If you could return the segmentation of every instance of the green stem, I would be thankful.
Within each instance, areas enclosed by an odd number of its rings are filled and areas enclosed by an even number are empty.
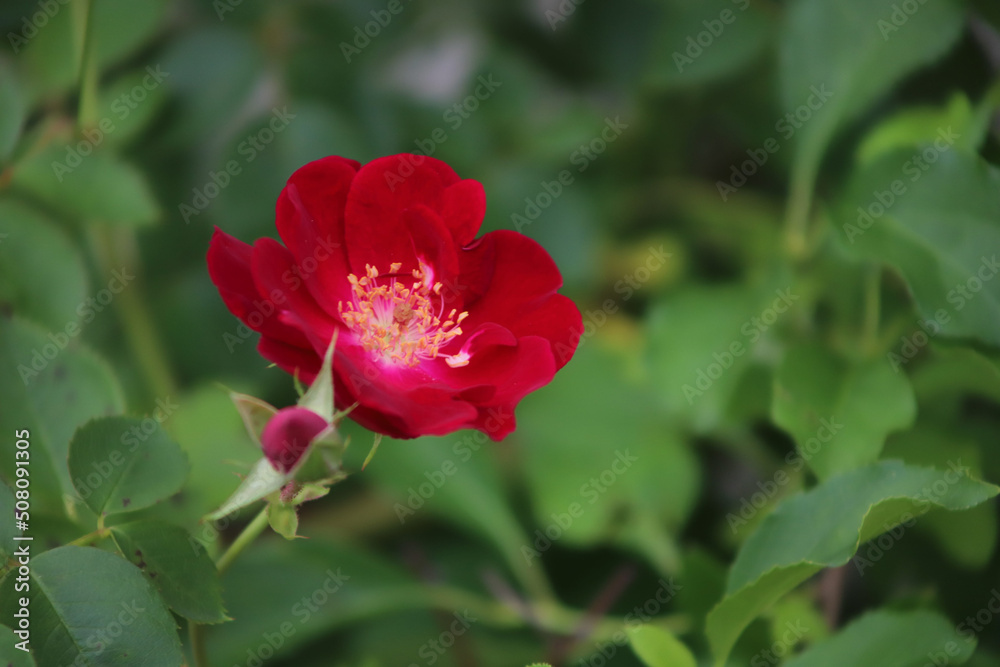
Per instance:
[[[245,548],[250,544],[265,530],[268,525],[267,507],[265,507],[243,530],[233,543],[229,547],[217,561],[216,565],[219,575],[222,575]]]
[[[267,506],[248,524],[224,553],[216,562],[217,571],[220,576],[228,569],[239,555],[265,530],[268,525]],[[188,633],[194,667],[207,667],[208,663],[204,636],[201,626],[193,621],[188,621]]]
[[[188,621],[188,629],[189,641],[192,653],[192,658],[194,667],[208,667],[208,663],[206,646],[203,639],[202,626],[196,622]]]
[[[101,527],[101,528],[80,537],[68,543],[68,545],[79,546],[88,546],[108,536],[110,529]]]
[[[805,256],[809,245],[808,227],[817,172],[817,166],[810,161],[802,166],[793,170],[786,216],[785,239],[787,249],[793,259],[799,259]]]
[[[877,264],[868,267],[865,279],[865,307],[861,341],[861,348],[865,355],[873,355],[878,347],[878,337],[881,314],[880,294],[881,290],[881,269]]]
[[[82,0],[74,4],[74,15],[75,35],[79,49],[79,87],[80,91],[77,124],[78,132],[97,123],[97,88],[98,74],[95,41],[93,37],[94,29],[94,10],[97,0]]]

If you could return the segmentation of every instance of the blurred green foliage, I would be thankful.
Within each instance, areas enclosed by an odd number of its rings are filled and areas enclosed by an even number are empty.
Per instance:
[[[30,429],[34,598],[34,664],[0,626],[0,661],[44,667],[83,656],[94,665],[177,665],[176,627],[200,621],[211,665],[383,666],[638,665],[912,666],[944,659],[977,667],[1000,664],[1000,634],[989,604],[1000,576],[995,480],[1000,480],[1000,279],[1000,132],[1000,11],[992,0],[526,0],[521,1],[7,0],[0,7],[0,569],[0,624],[13,626],[14,432]],[[578,354],[551,384],[524,400],[515,433],[498,445],[475,433],[384,444],[362,473],[371,435],[347,422],[349,479],[301,511],[300,541],[263,536],[220,579],[210,566],[252,514],[204,523],[259,457],[226,393],[231,388],[282,406],[295,402],[292,380],[255,353],[256,339],[229,314],[207,276],[204,254],[214,225],[244,240],[274,235],[274,203],[287,176],[309,161],[334,153],[359,160],[419,150],[444,160],[487,191],[485,231],[511,227],[536,239],[551,252],[585,318]],[[89,628],[105,626],[127,596],[153,609],[107,651],[81,647]],[[129,463],[102,473],[117,442],[138,444]]]

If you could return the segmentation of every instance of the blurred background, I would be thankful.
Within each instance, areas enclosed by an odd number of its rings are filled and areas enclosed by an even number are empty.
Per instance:
[[[864,354],[890,369],[891,353],[904,354],[902,408],[878,388],[859,399],[887,414],[885,455],[937,461],[936,441],[961,450],[982,479],[1000,480],[996,443],[1000,387],[988,337],[962,352],[941,339],[908,355],[899,348],[926,312],[907,283],[907,268],[873,268],[849,248],[854,207],[843,204],[843,192],[875,190],[851,179],[874,156],[933,139],[940,123],[960,128],[962,150],[997,160],[994,87],[1000,56],[999,12],[993,2],[923,4],[894,24],[892,2],[844,2],[865,30],[828,25],[840,2],[756,0],[287,1],[96,0],[93,29],[98,69],[97,99],[79,100],[74,3],[5,0],[0,8],[0,231],[1,323],[39,341],[78,322],[71,349],[107,360],[89,371],[102,392],[120,396],[133,414],[155,416],[193,462],[188,487],[157,514],[183,524],[215,551],[250,515],[214,527],[197,522],[235,489],[238,473],[258,458],[225,389],[243,391],[284,407],[297,399],[291,378],[255,353],[256,338],[227,311],[207,275],[205,253],[214,226],[247,241],[274,235],[274,203],[287,177],[306,162],[334,153],[361,161],[419,149],[485,185],[488,207],[483,230],[515,229],[539,241],[552,254],[585,318],[579,353],[551,385],[524,400],[515,433],[498,445],[475,433],[382,444],[372,464],[302,510],[301,541],[266,535],[224,577],[224,599],[234,621],[207,629],[211,665],[512,666],[545,659],[556,665],[641,665],[611,638],[630,612],[674,630],[709,665],[704,616],[723,596],[728,566],[740,544],[782,499],[816,483],[811,468],[787,464],[796,443],[771,414],[775,372],[790,345],[817,340],[851,361]],[[805,584],[752,624],[736,647],[731,665],[778,664],[874,605],[917,606],[932,599],[954,621],[980,608],[1000,580],[995,503],[950,518],[927,520],[862,577],[853,565]],[[351,467],[358,471],[373,436],[349,423]],[[976,665],[1000,665],[1000,641],[995,631],[982,634]],[[808,628],[778,655],[769,653],[793,618]],[[81,102],[102,121],[70,142]],[[80,530],[55,517],[46,526],[55,539],[73,539]],[[319,595],[332,570],[349,578],[337,593]],[[876,276],[874,334],[870,326],[871,272]]]

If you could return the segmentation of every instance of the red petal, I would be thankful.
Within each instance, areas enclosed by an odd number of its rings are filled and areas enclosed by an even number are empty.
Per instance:
[[[458,176],[444,163],[429,157],[404,154],[377,159],[362,167],[355,178],[347,201],[345,236],[350,264],[355,275],[363,275],[368,264],[374,266],[384,273],[392,263],[401,262],[405,273],[418,267],[404,212],[421,204],[440,214],[445,208],[445,188],[459,181]]]
[[[251,247],[216,228],[210,243],[207,260],[210,277],[230,311],[250,328],[266,336],[300,347],[309,345],[308,340],[299,327],[279,319],[277,309],[256,290],[251,269],[253,252]]]
[[[452,185],[445,189],[444,196],[444,205],[441,212],[441,216],[450,229],[456,245],[460,247],[464,247],[473,241],[481,226],[486,210],[486,196],[482,185],[477,181],[470,179],[466,179]]]

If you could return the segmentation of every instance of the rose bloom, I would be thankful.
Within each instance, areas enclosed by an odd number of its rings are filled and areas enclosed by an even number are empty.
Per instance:
[[[266,237],[249,246],[216,228],[208,253],[209,274],[231,312],[260,335],[259,354],[311,384],[335,332],[334,385],[338,410],[357,404],[350,416],[366,428],[397,438],[444,434],[463,428],[476,428],[498,441],[515,428],[514,408],[525,395],[547,384],[573,355],[582,330],[580,311],[570,299],[557,293],[563,280],[549,254],[535,240],[506,229],[476,237],[485,212],[485,193],[479,181],[460,179],[447,164],[427,156],[400,155],[381,158],[364,165],[334,155],[305,165],[291,176],[279,197],[276,209],[277,230],[285,245]]]

